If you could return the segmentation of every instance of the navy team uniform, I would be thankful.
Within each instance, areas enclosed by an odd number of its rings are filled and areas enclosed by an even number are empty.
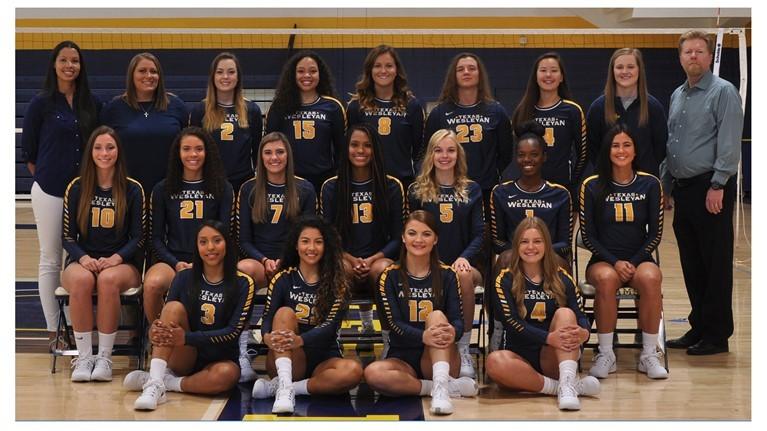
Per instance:
[[[622,185],[613,182],[613,192],[607,195],[601,213],[598,205],[596,192],[597,176],[592,176],[585,180],[581,188],[580,199],[580,222],[584,232],[583,239],[586,247],[593,253],[589,265],[603,261],[613,265],[619,260],[629,261],[635,267],[644,262],[653,262],[652,253],[660,243],[663,227],[662,187],[658,178],[643,172],[637,172],[630,184]]]
[[[246,99],[246,103],[248,122],[248,128],[241,128],[238,123],[239,118],[234,105],[218,105],[224,112],[224,120],[221,124],[219,129],[211,132],[212,139],[217,143],[228,181],[232,184],[233,190],[238,191],[240,186],[254,175],[254,171],[258,158],[258,150],[263,130],[263,121],[261,111],[258,105],[254,102]],[[205,113],[205,102],[202,101],[191,110],[190,125],[202,127]]]
[[[442,296],[443,304],[434,304],[431,273],[421,279],[408,274],[409,294],[405,294],[401,280],[400,263],[395,263],[386,268],[379,279],[379,291],[384,314],[391,328],[390,335],[390,347],[386,359],[393,358],[402,360],[413,368],[419,379],[424,379],[421,367],[421,358],[424,351],[423,334],[427,317],[434,310],[441,310],[455,330],[455,343],[459,340],[463,333],[463,318],[460,285],[457,275],[451,267],[443,264],[440,265],[443,291]]]
[[[189,297],[191,287],[194,282],[192,269],[186,269],[179,272],[174,278],[166,302],[180,301],[188,312],[190,331],[185,332],[185,345],[195,347],[197,351],[196,363],[192,374],[201,370],[211,363],[228,360],[237,363],[239,355],[239,336],[249,323],[255,291],[253,280],[247,275],[238,271],[235,286],[229,286],[223,281],[213,284],[203,277],[198,298]],[[236,289],[236,303],[224,303],[224,292],[228,289]],[[199,314],[199,319],[193,318]]]
[[[116,226],[115,203],[112,198],[112,189],[104,190],[97,186],[90,206],[88,227],[85,236],[79,229],[77,218],[81,189],[80,177],[77,177],[69,183],[64,196],[63,223],[63,247],[68,252],[67,265],[78,261],[86,254],[93,258],[109,257],[116,253],[120,255],[124,263],[133,265],[140,271],[143,258],[144,232],[145,215],[143,190],[138,182],[131,178],[127,180],[125,216],[122,229],[118,232]]]
[[[496,278],[495,287],[494,303],[497,315],[503,323],[505,331],[504,343],[500,348],[512,351],[523,358],[541,374],[540,351],[545,346],[551,322],[555,313],[559,306],[555,298],[544,292],[542,283],[537,284],[525,277],[525,295],[524,302],[526,313],[525,318],[520,317],[515,299],[511,294],[513,275],[508,268],[504,268]],[[575,313],[578,326],[588,330],[591,326],[582,308],[583,300],[572,279],[565,271],[560,268],[559,276],[565,288],[567,306]]]
[[[285,185],[276,185],[267,182],[266,188],[268,201],[267,222],[258,224],[254,224],[251,217],[252,212],[251,195],[255,186],[255,177],[243,184],[238,196],[236,214],[239,231],[239,244],[244,257],[260,261],[265,257],[274,260],[279,259],[283,252],[284,241],[290,227],[290,223],[283,211],[283,204],[285,197]],[[312,184],[301,178],[295,177],[296,185],[300,210],[298,215],[316,215],[316,197]]]
[[[500,103],[496,102],[486,103],[480,102],[470,106],[465,106],[447,102],[439,105],[432,110],[427,119],[425,134],[426,143],[438,129],[447,129],[455,131],[459,142],[465,150],[468,169],[468,177],[479,184],[486,198],[493,186],[497,185],[499,172],[509,163],[512,152],[512,135],[510,119],[506,111]]]
[[[573,101],[563,99],[551,107],[543,107],[535,106],[534,119],[545,128],[544,140],[546,144],[546,161],[543,166],[542,171],[543,178],[551,182],[563,185],[574,194],[577,189],[575,185],[580,178],[586,162],[587,150],[586,142],[587,138],[585,117],[580,106]],[[572,171],[570,167],[572,162]]]
[[[119,95],[106,104],[101,112],[101,122],[106,125],[112,127],[120,137],[129,175],[140,182],[144,190],[153,190],[155,184],[164,178],[166,174],[170,146],[179,132],[188,125],[189,114],[183,101],[175,95],[168,94],[169,102],[166,111],[156,111],[152,102],[139,102],[140,110],[135,110],[126,103]]]
[[[318,191],[324,181],[335,173],[341,148],[345,146],[346,115],[342,103],[336,99],[326,96],[319,96],[315,102],[301,106],[299,110],[289,114],[274,112],[270,109],[267,114],[266,121],[266,133],[277,131],[282,132],[289,138],[294,159],[295,173],[307,179]]]
[[[295,267],[291,267],[277,273],[269,285],[268,294],[261,331],[263,335],[271,332],[273,319],[277,311],[282,307],[288,307],[295,312],[298,322],[298,335],[302,338],[304,345],[303,349],[306,355],[306,367],[305,376],[311,376],[315,368],[327,359],[343,357],[338,337],[342,320],[345,314],[347,305],[340,298],[336,298],[324,320],[316,325],[311,323],[313,309],[317,301],[317,295],[318,283],[310,284],[305,281],[299,269]]]
[[[191,263],[196,244],[196,231],[204,219],[214,219],[223,222],[230,231],[234,205],[234,195],[231,185],[226,181],[223,195],[217,200],[213,195],[204,193],[204,180],[190,182],[185,180],[179,193],[168,196],[165,189],[166,180],[162,180],[155,187],[151,195],[150,212],[150,235],[152,248],[155,261],[163,262],[175,269],[175,265],[180,261]]]
[[[528,192],[519,187],[515,181],[507,181],[493,188],[491,206],[491,232],[495,254],[499,254],[506,250],[510,249],[515,229],[524,218],[534,216],[543,220],[550,232],[553,247],[556,253],[566,260],[570,260],[574,221],[572,216],[573,208],[570,194],[566,188],[558,184],[546,181],[540,189],[534,192]]]
[[[420,101],[415,98],[410,98],[405,109],[398,109],[392,101],[374,98],[374,110],[362,110],[358,100],[352,100],[348,106],[347,113],[349,126],[361,123],[366,123],[370,125],[377,131],[382,145],[386,174],[396,177],[407,187],[414,179],[414,173],[418,168],[417,164],[421,156],[424,125],[424,109]]]
[[[415,196],[413,184],[408,190],[408,205],[410,212],[422,209],[432,214],[438,222],[439,228],[439,240],[437,244],[440,260],[451,265],[458,257],[463,257],[473,264],[481,249],[484,230],[484,222],[482,192],[478,184],[473,181],[469,181],[467,193],[469,199],[463,200],[456,196],[454,187],[439,185],[438,202],[423,202]]]
[[[389,220],[374,220],[374,208],[372,179],[362,183],[352,182],[351,189],[353,206],[351,232],[339,232],[344,250],[352,256],[366,258],[380,251],[389,259],[396,259],[399,254],[403,223],[405,212],[403,190],[401,183],[395,178],[387,175],[387,196],[389,208]],[[337,176],[329,179],[323,184],[320,196],[320,211],[325,221],[334,225],[337,214]]]

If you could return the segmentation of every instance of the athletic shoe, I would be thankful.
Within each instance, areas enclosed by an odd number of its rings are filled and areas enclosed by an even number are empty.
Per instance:
[[[476,378],[475,366],[474,365],[473,358],[469,350],[468,345],[464,348],[459,348],[460,359],[461,361],[459,376],[462,377]]]
[[[166,394],[166,389],[164,383],[159,380],[149,380],[144,384],[142,393],[136,400],[134,404],[134,410],[155,410],[159,404],[163,404],[167,401]]]
[[[578,399],[578,393],[575,386],[574,378],[570,377],[570,378],[561,379],[559,382],[558,397],[558,406],[560,410],[580,410],[580,403]]]
[[[274,405],[273,403],[272,413],[293,413],[295,406],[295,392],[292,386],[278,388],[276,391]]]
[[[71,361],[73,370],[71,374],[71,382],[86,382],[91,380],[91,376],[95,365],[95,356],[91,355],[83,357],[79,356]]]
[[[273,379],[260,378],[254,383],[252,391],[252,397],[255,399],[262,399],[274,397],[276,393],[277,389],[279,385],[279,378],[277,377],[271,378]]]
[[[431,398],[430,412],[435,415],[448,415],[453,413],[453,406],[450,400],[449,393],[447,385],[438,383],[434,381],[431,393]]]
[[[592,376],[587,376],[578,380],[575,386],[578,395],[593,396],[598,395],[600,391],[600,384],[599,380]]]
[[[608,352],[601,352],[596,355],[593,360],[594,364],[589,371],[589,375],[599,378],[606,378],[609,373],[613,373],[617,371],[615,352],[610,351]]]
[[[126,375],[123,381],[123,387],[130,391],[141,391],[146,383],[150,377],[149,372],[144,371],[140,370],[134,370]]]
[[[239,365],[241,373],[239,380],[240,383],[247,382],[255,380],[258,377],[252,367],[250,357],[246,354],[239,356]]]
[[[101,381],[105,382],[112,381],[112,362],[111,358],[105,357],[100,355],[95,357],[95,365],[92,372],[91,377],[91,381]]]
[[[449,378],[448,385],[447,384],[450,398],[470,397],[475,397],[478,393],[478,385],[474,379],[463,376],[465,377],[453,378]]]
[[[652,354],[640,354],[640,358],[637,367],[639,372],[647,374],[648,377],[652,379],[664,379],[668,378],[668,371],[660,363],[659,359],[661,355],[657,352]]]

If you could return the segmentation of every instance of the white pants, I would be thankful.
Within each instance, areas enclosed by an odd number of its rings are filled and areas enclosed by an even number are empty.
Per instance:
[[[38,273],[38,289],[48,331],[54,332],[59,318],[58,305],[55,296],[55,290],[60,284],[60,279],[62,259],[62,232],[63,198],[50,195],[44,192],[35,181],[31,189],[31,197],[40,248],[40,259]]]

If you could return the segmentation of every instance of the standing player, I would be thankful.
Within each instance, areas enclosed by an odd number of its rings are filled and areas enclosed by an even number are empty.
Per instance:
[[[493,301],[497,314],[503,321],[506,332],[503,349],[491,353],[487,360],[488,375],[501,387],[515,391],[536,392],[558,396],[559,408],[563,410],[580,410],[578,395],[597,395],[600,388],[599,381],[590,376],[579,380],[577,373],[581,344],[588,340],[590,324],[581,307],[580,296],[571,277],[557,265],[548,231],[543,220],[534,216],[526,218],[517,226],[512,243],[510,265],[502,269],[495,282],[496,295]]]
[[[242,72],[239,61],[234,54],[225,52],[216,56],[211,65],[208,82],[206,97],[191,110],[190,124],[201,127],[207,131],[218,145],[227,178],[236,193],[244,182],[253,176],[258,156],[258,148],[263,128],[263,122],[260,107],[254,102],[243,97]]]
[[[431,414],[446,415],[454,412],[450,396],[475,396],[478,391],[477,383],[469,377],[453,378],[459,375],[460,359],[455,343],[461,336],[463,328],[460,287],[456,273],[452,268],[440,262],[437,248],[438,232],[435,217],[425,211],[420,210],[412,212],[405,223],[399,262],[386,268],[380,279],[379,292],[385,316],[391,328],[391,347],[383,359],[372,363],[365,370],[365,380],[375,391],[388,396],[419,395],[432,395],[430,410]]]
[[[536,120],[545,128],[544,139],[546,143],[547,160],[543,168],[543,179],[568,187],[571,192],[577,190],[576,186],[581,176],[586,160],[586,124],[584,115],[580,106],[572,100],[568,86],[563,62],[558,53],[549,52],[538,57],[531,72],[524,95],[512,114],[512,122],[516,127],[530,120]],[[510,175],[512,179],[516,179],[518,173]]]
[[[363,71],[360,79],[356,84],[356,92],[348,106],[347,112],[349,125],[366,122],[376,129],[382,144],[386,173],[399,179],[406,189],[414,179],[414,169],[420,156],[423,137],[424,117],[424,110],[421,102],[417,100],[407,85],[407,75],[397,53],[393,47],[386,45],[379,45],[368,53],[363,65]]]
[[[320,197],[321,213],[325,221],[334,225],[342,238],[345,264],[352,274],[353,288],[358,289],[356,293],[375,298],[375,287],[380,275],[396,256],[399,247],[404,211],[404,194],[401,183],[395,178],[385,174],[379,138],[374,129],[365,122],[350,127],[347,136],[348,141],[346,154],[340,164],[338,176],[328,179],[323,185]],[[363,332],[373,332],[372,307],[361,305],[360,310]],[[388,329],[382,320],[384,348],[388,345]]]
[[[286,136],[278,131],[265,134],[261,141],[255,179],[248,180],[241,188],[238,196],[236,213],[239,230],[239,244],[244,258],[238,263],[238,269],[253,278],[257,288],[263,288],[278,271],[286,237],[291,222],[301,215],[316,214],[316,197],[313,187],[308,181],[294,175],[293,154]]]
[[[70,314],[78,356],[73,362],[72,382],[112,381],[112,353],[120,317],[120,292],[139,285],[144,233],[144,211],[143,192],[139,183],[127,176],[122,147],[115,131],[105,125],[93,130],[85,149],[79,176],[70,182],[64,195],[63,224],[63,245],[68,254],[67,263],[62,275],[62,287],[70,294]],[[93,294],[97,294],[96,326],[98,331],[98,356],[92,356]]]
[[[329,68],[319,55],[311,51],[302,51],[290,58],[283,68],[273,102],[267,114],[266,123],[266,133],[278,131],[287,135],[295,157],[295,173],[307,179],[313,185],[315,190],[319,190],[324,181],[335,173],[338,163],[339,152],[343,144],[346,125],[346,119],[343,105],[335,97],[332,75]]]
[[[177,135],[188,123],[189,114],[185,105],[181,99],[165,90],[164,75],[158,58],[149,52],[134,55],[128,67],[126,81],[126,91],[106,104],[101,113],[101,122],[111,127],[120,135],[125,151],[125,158],[129,174],[140,182],[144,190],[153,190],[155,184],[164,178],[170,146]]]
[[[616,371],[616,358],[612,348],[617,316],[616,291],[626,283],[639,291],[638,309],[643,348],[636,368],[653,379],[666,379],[669,373],[660,363],[657,348],[662,306],[661,271],[651,255],[660,243],[663,227],[662,187],[657,177],[637,170],[636,148],[627,127],[620,123],[606,133],[599,156],[596,175],[584,180],[580,195],[580,215],[584,244],[592,253],[586,272],[586,279],[596,288],[595,307],[599,349],[589,373],[601,379]]]
[[[665,159],[668,132],[664,110],[659,101],[648,92],[645,68],[641,51],[634,48],[620,48],[613,53],[609,63],[604,93],[593,102],[587,113],[588,145],[588,155],[591,162],[595,164],[602,140],[606,132],[618,121],[626,124],[631,134],[636,140],[636,147],[639,170],[658,176],[660,163]]]
[[[62,253],[61,243],[63,200],[66,185],[76,176],[82,159],[81,150],[97,123],[100,104],[90,93],[84,58],[78,45],[71,41],[63,41],[54,48],[49,60],[42,91],[31,100],[24,116],[21,156],[34,180],[30,191],[33,211],[40,248],[38,275],[39,294],[49,336],[53,344],[59,313],[54,291],[60,284]]]
[[[149,333],[153,347],[149,373],[138,369],[126,375],[122,385],[129,390],[142,392],[133,405],[136,410],[153,410],[160,404],[166,402],[166,391],[185,392],[199,394],[218,394],[229,390],[236,385],[239,375],[239,368],[236,363],[239,335],[249,323],[255,290],[252,279],[236,270],[237,253],[235,245],[228,235],[228,228],[224,223],[214,220],[204,220],[195,235],[195,249],[192,268],[181,271],[174,279],[165,305],[159,318],[153,321]]]
[[[425,136],[432,136],[438,129],[449,129],[455,131],[466,154],[469,178],[480,185],[487,208],[492,187],[498,183],[498,174],[508,163],[512,150],[512,137],[511,126],[508,115],[502,105],[493,99],[489,80],[486,69],[478,56],[472,53],[463,52],[455,56],[448,68],[437,106],[429,114],[426,125]]]
[[[332,226],[315,217],[306,217],[292,227],[287,239],[283,265],[284,269],[276,275],[270,284],[267,302],[264,312],[262,331],[264,342],[269,348],[266,365],[270,379],[260,379],[253,385],[253,397],[257,399],[275,397],[272,413],[293,413],[295,395],[324,394],[342,394],[357,386],[362,376],[362,366],[356,361],[344,358],[337,338],[341,322],[347,306],[350,282],[345,273],[340,238]]]
[[[461,366],[460,375],[474,378],[476,374],[469,347],[474,317],[475,294],[474,288],[482,283],[482,278],[478,270],[472,265],[478,258],[482,244],[484,225],[482,194],[481,189],[477,183],[468,179],[465,153],[455,134],[451,130],[442,129],[434,133],[429,140],[419,175],[407,191],[410,211],[422,209],[432,214],[437,222],[443,239],[437,244],[440,258],[451,265],[452,269],[457,273],[461,288],[461,297],[463,305],[464,331],[458,342],[458,349],[461,356]]]

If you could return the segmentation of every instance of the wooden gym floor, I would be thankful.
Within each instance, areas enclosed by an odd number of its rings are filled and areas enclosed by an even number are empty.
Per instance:
[[[455,414],[445,417],[433,417],[428,413],[429,397],[422,400],[424,420],[722,420],[751,420],[751,356],[752,352],[751,259],[750,233],[751,229],[751,206],[746,205],[735,248],[734,294],[735,333],[730,340],[730,353],[704,357],[692,357],[679,350],[669,350],[670,378],[664,381],[652,381],[636,371],[637,350],[617,349],[618,371],[602,381],[602,392],[597,398],[581,397],[582,409],[578,412],[559,412],[555,397],[526,394],[516,394],[500,391],[495,384],[483,384],[478,398],[454,400]],[[50,355],[45,353],[44,332],[17,329],[15,383],[15,420],[217,420],[224,408],[228,396],[210,397],[169,393],[168,402],[153,412],[136,412],[131,408],[138,393],[125,392],[121,387],[122,377],[135,368],[136,362],[125,357],[114,357],[114,380],[110,383],[73,384],[69,380],[68,357],[59,358],[56,374],[50,374]],[[683,283],[672,223],[673,212],[667,211],[660,252],[664,279],[664,309],[668,338],[680,337],[688,328],[686,320],[689,307]],[[35,280],[38,257],[36,233],[33,229],[19,229],[20,225],[34,224],[29,203],[16,203],[16,280]],[[582,360],[584,373],[590,365],[592,352],[587,349]],[[581,252],[579,261],[586,264],[588,252]],[[259,356],[255,364],[263,370],[263,359]],[[389,414],[398,415],[395,407]],[[241,389],[246,396],[248,387]],[[321,413],[312,416],[328,416]]]

